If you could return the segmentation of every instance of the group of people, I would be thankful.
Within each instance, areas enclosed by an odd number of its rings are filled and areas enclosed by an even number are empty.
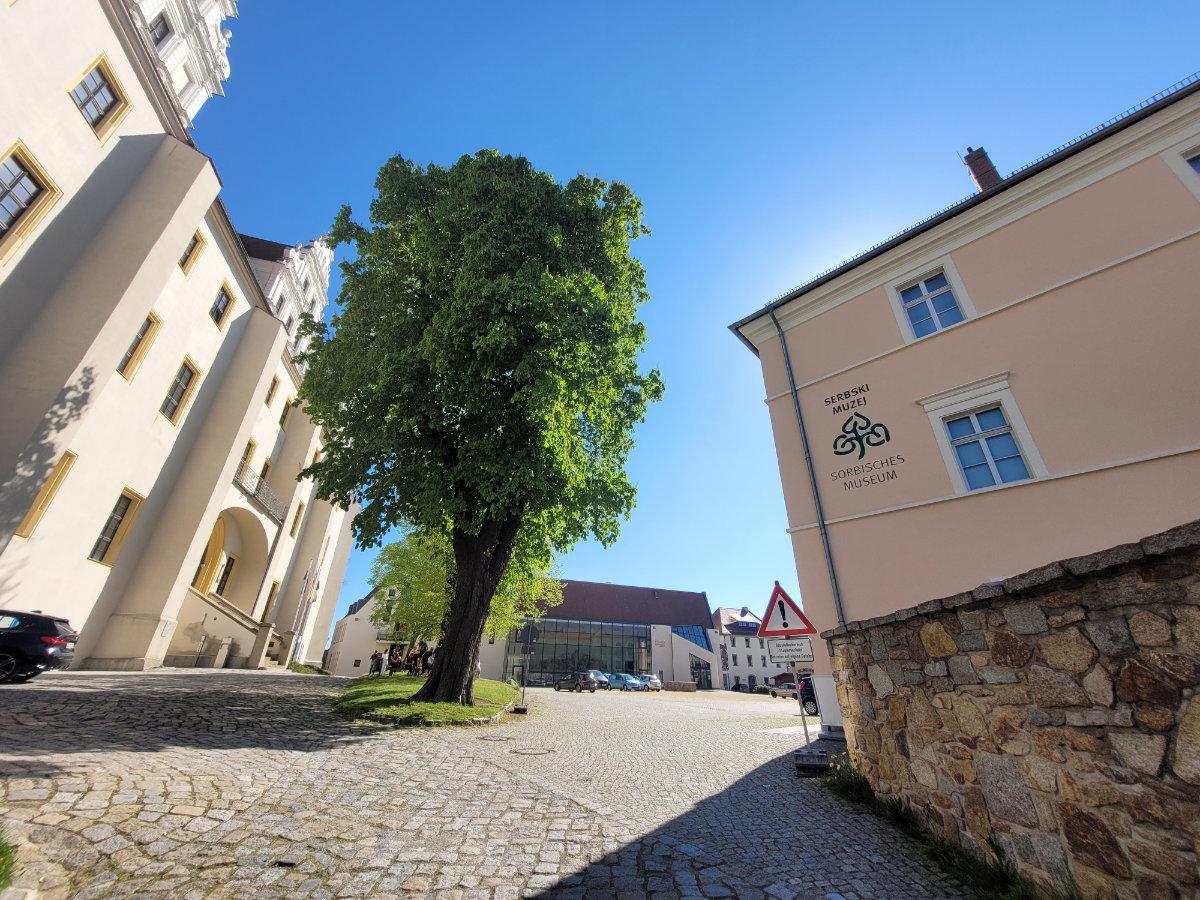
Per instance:
[[[392,644],[386,655],[378,649],[370,657],[370,675],[390,675],[401,672],[411,675],[419,675],[427,673],[431,667],[435,651],[429,648],[425,641],[421,641],[414,645]]]

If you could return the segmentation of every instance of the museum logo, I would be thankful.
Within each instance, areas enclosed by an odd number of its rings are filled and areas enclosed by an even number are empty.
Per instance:
[[[836,455],[842,456],[857,452],[857,459],[863,459],[868,447],[879,447],[891,440],[891,435],[887,427],[881,423],[874,423],[868,418],[860,413],[855,412],[844,421],[840,433],[833,442],[833,450]]]

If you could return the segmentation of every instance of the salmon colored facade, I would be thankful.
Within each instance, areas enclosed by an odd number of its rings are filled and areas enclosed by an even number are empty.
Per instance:
[[[1130,541],[1198,517],[1200,498],[1200,84],[1192,83],[1111,125],[789,295],[732,327],[760,357],[805,611],[820,631],[840,624],[833,586],[836,577],[845,623],[878,616],[1056,560]],[[824,642],[816,641],[815,685],[827,725],[840,723]],[[807,433],[833,564],[827,561],[793,398],[793,382]],[[786,338],[794,378],[790,379],[773,315]]]

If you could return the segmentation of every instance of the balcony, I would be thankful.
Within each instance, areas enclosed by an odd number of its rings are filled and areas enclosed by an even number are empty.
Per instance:
[[[286,516],[287,506],[264,479],[247,464],[243,463],[239,467],[234,479],[235,484],[245,492],[251,500],[272,518],[277,524],[281,524]]]

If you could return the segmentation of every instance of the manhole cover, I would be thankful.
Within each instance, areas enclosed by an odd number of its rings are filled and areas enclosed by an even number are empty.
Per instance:
[[[513,737],[501,735],[494,735],[490,736],[480,736],[476,739],[483,741],[500,742],[513,740]]]
[[[543,748],[514,748],[508,752],[521,755],[543,755],[555,752],[551,749]]]

